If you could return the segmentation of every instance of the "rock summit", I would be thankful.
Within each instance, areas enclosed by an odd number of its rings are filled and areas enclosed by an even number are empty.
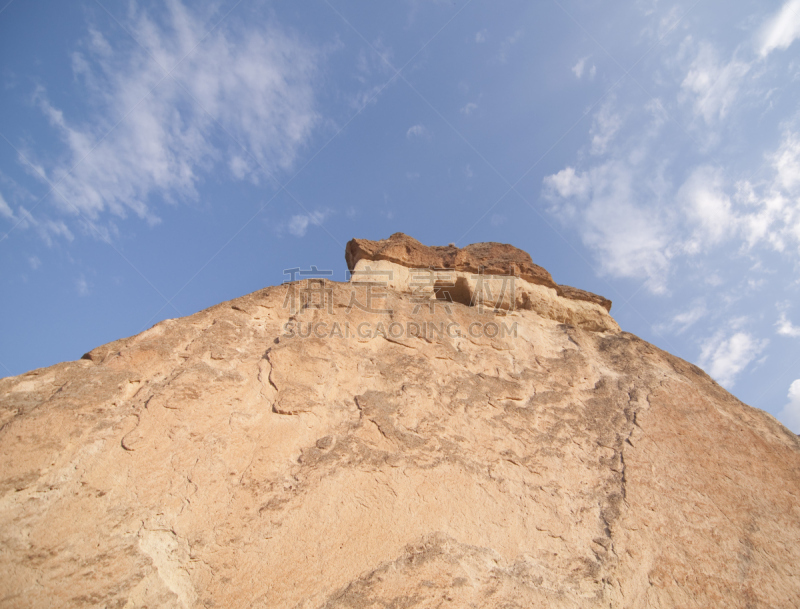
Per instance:
[[[350,283],[312,279],[271,287],[96,348],[82,358],[0,380],[0,607],[17,607],[510,608],[800,607],[800,441],[771,416],[740,402],[698,368],[618,328],[606,299],[558,284],[522,250],[498,243],[429,248],[399,233],[383,241],[351,240],[346,249]]]

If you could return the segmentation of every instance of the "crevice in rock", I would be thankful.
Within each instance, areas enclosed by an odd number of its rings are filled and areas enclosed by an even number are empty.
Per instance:
[[[473,294],[465,277],[458,277],[455,282],[436,281],[434,285],[434,292],[436,300],[443,300],[447,302],[454,302],[469,306],[475,305]]]

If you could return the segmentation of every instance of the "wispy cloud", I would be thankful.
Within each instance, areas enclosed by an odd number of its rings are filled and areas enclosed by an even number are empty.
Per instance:
[[[523,32],[520,29],[511,34],[501,43],[497,58],[500,63],[506,63],[509,57],[512,47],[518,43],[523,36]]]
[[[356,110],[360,110],[367,105],[377,103],[381,93],[388,88],[391,78],[394,74],[393,64],[394,60],[394,53],[391,47],[387,46],[380,37],[371,42],[369,47],[361,48],[357,55],[354,76],[361,86],[353,93],[348,95],[351,107]]]
[[[785,312],[781,312],[778,322],[776,323],[777,329],[777,333],[780,335],[789,337],[800,338],[800,327],[793,325],[791,321],[787,317]]]
[[[288,232],[297,237],[304,237],[310,225],[311,226],[320,226],[331,213],[327,209],[320,211],[316,211],[305,214],[296,215],[292,216],[287,226]]]
[[[613,93],[593,113],[587,142],[573,162],[542,180],[542,193],[557,218],[578,231],[585,246],[592,250],[603,271],[613,276],[644,279],[650,291],[668,293],[668,278],[679,263],[698,263],[727,246],[744,255],[758,256],[757,249],[765,246],[794,258],[800,253],[800,134],[792,120],[781,124],[784,134],[777,148],[763,155],[764,167],[736,168],[710,154],[733,115],[737,120],[747,104],[766,103],[762,84],[763,70],[753,70],[756,60],[746,37],[727,60],[715,46],[686,35],[675,54],[664,60],[663,70],[672,70],[678,81],[669,82],[661,75],[654,76],[664,95],[643,106],[626,102],[625,91]],[[675,140],[674,128],[686,122],[681,113],[688,106],[690,118],[681,137],[687,135],[692,142],[688,164],[672,144]],[[573,68],[576,76],[585,75],[588,58],[582,58]],[[702,126],[709,140],[698,144],[696,135]]]
[[[693,254],[718,244],[731,235],[735,229],[737,221],[732,209],[731,199],[724,189],[726,185],[724,176],[719,169],[702,165],[694,170],[678,191],[677,198],[682,207],[682,211],[687,222],[688,236],[684,238],[683,246],[688,253]]]
[[[316,109],[314,84],[321,55],[313,46],[273,23],[246,24],[228,20],[206,37],[206,22],[199,13],[176,0],[168,3],[164,18],[157,20],[143,12],[134,12],[124,24],[142,46],[122,44],[92,30],[82,52],[73,54],[74,72],[86,88],[91,118],[73,116],[53,105],[46,90],[37,90],[36,101],[66,147],[63,163],[44,168],[50,181],[60,183],[54,197],[67,212],[76,208],[94,220],[106,211],[123,218],[130,212],[153,222],[158,218],[156,194],[170,201],[196,197],[196,187],[210,170],[227,156],[231,176],[239,180],[249,176],[257,179],[289,169],[308,140],[319,119]],[[71,205],[67,205],[58,193],[63,193]],[[118,32],[122,41],[128,35]]]
[[[759,31],[756,38],[759,54],[764,57],[774,50],[778,49],[785,50],[800,36],[800,0],[788,0],[778,11],[767,20]]]
[[[591,142],[591,154],[596,155],[601,155],[606,152],[610,143],[619,130],[622,125],[622,119],[614,109],[613,99],[609,99],[593,117],[592,126],[590,130]]]
[[[660,333],[667,332],[673,332],[677,334],[683,333],[708,314],[708,309],[705,303],[702,299],[697,299],[691,306],[691,307],[676,314],[667,322],[654,326],[655,331]]]
[[[580,173],[569,167],[553,175],[545,177],[543,185],[544,194],[553,204],[551,211],[562,220],[577,226],[584,244],[594,251],[604,272],[614,276],[644,279],[652,292],[660,293],[666,290],[669,262],[667,248],[671,237],[666,228],[668,224],[657,207],[641,205],[635,170],[623,162],[612,161]]]
[[[778,418],[792,431],[797,434],[800,434],[800,378],[791,383],[787,396],[789,401],[778,415]]]
[[[775,187],[792,194],[797,193],[800,186],[800,134],[787,130],[784,134],[780,147],[770,156],[770,158],[776,181]]]
[[[691,100],[695,114],[703,119],[708,126],[725,119],[736,103],[746,85],[745,92],[762,96],[767,93],[753,83],[746,83],[745,77],[752,72],[759,58],[764,59],[773,51],[788,49],[800,35],[800,0],[787,0],[779,10],[767,19],[750,40],[742,42],[734,51],[730,59],[724,60],[716,47],[707,41],[700,42],[695,46],[690,37],[686,39],[683,51],[694,48],[694,56],[681,85],[683,101]],[[752,54],[755,46],[756,55]]]
[[[589,55],[578,60],[576,64],[570,69],[575,75],[577,79],[581,79],[586,71],[590,79],[593,79],[596,74],[596,67],[593,63],[587,72],[586,68],[588,60],[591,59]]]
[[[14,213],[6,202],[1,193],[0,196],[0,215],[9,219],[14,219]]]
[[[409,128],[406,133],[406,137],[410,139],[421,137],[427,135],[427,131],[425,127],[421,124],[416,124]]]
[[[90,293],[90,287],[85,277],[82,275],[75,281],[76,290],[79,296],[88,296]]]
[[[544,185],[546,192],[551,195],[557,195],[562,198],[568,199],[574,197],[581,199],[585,199],[590,192],[591,186],[590,178],[586,173],[580,174],[572,167],[567,167],[557,173],[544,178]]]
[[[743,236],[750,248],[762,242],[778,252],[786,251],[789,245],[800,247],[800,134],[792,131],[786,131],[777,150],[767,155],[768,165],[771,175],[766,181],[759,183],[752,183],[748,180],[743,180],[737,183],[735,197],[741,211],[738,218]]]
[[[724,119],[730,110],[735,101],[744,77],[750,71],[751,63],[735,59],[725,62],[720,59],[715,48],[707,43],[700,43],[698,52],[681,85],[684,99],[692,100],[695,114],[702,117],[707,124],[713,123],[718,119]]]
[[[705,342],[701,350],[699,365],[708,371],[710,375],[722,385],[730,389],[734,385],[736,378],[766,347],[769,341],[766,339],[760,340],[745,331],[738,331],[728,336],[723,332],[719,332]]]
[[[477,103],[472,102],[468,102],[467,104],[460,109],[460,112],[466,116],[468,116],[474,112],[478,107]]]
[[[57,239],[64,239],[71,242],[74,238],[73,232],[68,227],[64,220],[59,219],[57,220],[42,216],[37,218],[25,208],[20,205],[16,213],[8,217],[15,222],[14,226],[24,229],[30,229],[34,230],[48,247],[52,246]]]

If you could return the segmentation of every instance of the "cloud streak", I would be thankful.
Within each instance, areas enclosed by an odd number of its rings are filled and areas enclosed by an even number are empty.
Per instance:
[[[644,279],[651,291],[662,294],[666,289],[670,255],[667,250],[671,235],[665,228],[668,224],[657,207],[640,205],[640,190],[635,169],[621,161],[610,161],[584,172],[578,172],[571,166],[544,179],[543,188],[545,196],[553,203],[550,212],[577,227],[582,240],[596,255],[604,272],[617,277]]]
[[[428,133],[424,126],[420,124],[416,124],[409,128],[406,133],[406,138],[411,139],[425,136]]]
[[[707,124],[712,124],[718,119],[724,119],[729,112],[735,101],[745,75],[750,71],[751,65],[747,62],[733,59],[726,63],[720,61],[714,48],[708,44],[701,44],[698,53],[681,85],[684,97],[692,100],[695,113],[703,117]]]
[[[736,378],[764,349],[768,345],[768,340],[759,340],[748,333],[740,331],[728,337],[719,332],[703,346],[699,362],[701,367],[708,370],[709,374],[722,385],[729,389],[733,387]]]
[[[324,221],[331,213],[327,210],[321,211],[314,211],[307,214],[293,215],[288,223],[287,228],[289,233],[297,237],[304,237],[310,225],[311,226],[321,226]]]
[[[777,333],[782,336],[797,338],[800,338],[800,327],[793,325],[784,312],[782,312],[778,321],[776,324],[777,328]]]
[[[167,4],[166,18],[158,22],[142,11],[132,16],[126,26],[141,46],[112,42],[93,29],[83,51],[73,55],[73,69],[87,90],[91,118],[72,117],[52,104],[44,88],[37,91],[35,100],[65,146],[64,162],[45,168],[48,179],[59,184],[54,197],[65,211],[74,212],[72,205],[94,221],[107,211],[122,219],[130,213],[154,223],[158,221],[158,199],[173,201],[197,197],[197,184],[225,157],[232,178],[257,180],[289,170],[320,119],[315,108],[314,82],[321,56],[316,49],[274,23],[257,24],[225,23],[206,37],[206,23],[200,14],[175,0]]]
[[[775,49],[786,50],[800,35],[800,0],[789,0],[771,17],[764,24],[758,34],[757,39],[759,53],[761,57],[765,57]]]

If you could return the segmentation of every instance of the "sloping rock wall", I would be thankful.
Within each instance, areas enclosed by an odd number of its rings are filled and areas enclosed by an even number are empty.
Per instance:
[[[596,331],[561,323],[532,309],[500,311],[433,299],[433,306],[420,307],[411,293],[368,285],[321,281],[272,287],[95,349],[82,359],[0,380],[0,606],[7,607],[720,607],[800,607],[800,441],[769,415],[740,403],[697,368],[625,332]]]

